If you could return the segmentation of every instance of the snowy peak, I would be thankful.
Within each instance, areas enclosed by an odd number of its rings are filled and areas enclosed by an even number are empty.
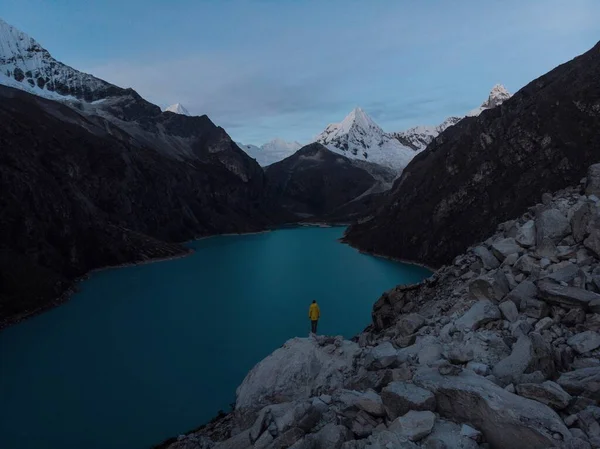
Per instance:
[[[182,105],[180,103],[176,103],[176,104],[170,106],[165,109],[165,112],[170,112],[182,115],[190,116],[191,115],[187,109]]]
[[[237,145],[251,157],[255,159],[260,165],[264,167],[280,161],[292,155],[302,147],[303,145],[297,142],[289,142],[279,138],[275,138],[259,147],[254,145],[248,145],[237,143]]]
[[[504,86],[500,84],[496,84],[492,89],[487,100],[480,107],[487,109],[495,107],[501,104],[512,96]]]
[[[7,23],[0,18],[0,64],[14,63],[20,60],[38,57],[50,57],[49,53],[43,48],[31,37]]]

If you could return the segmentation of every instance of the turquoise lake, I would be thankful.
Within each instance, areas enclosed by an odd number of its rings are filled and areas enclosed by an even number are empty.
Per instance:
[[[188,244],[197,251],[186,258],[97,272],[80,285],[80,291],[67,303],[0,332],[0,445],[1,449],[145,449],[207,422],[221,410],[228,411],[235,398],[235,390],[251,367],[291,337],[309,335],[308,307],[315,298],[321,307],[320,333],[352,337],[369,325],[372,305],[384,291],[402,283],[415,283],[431,274],[425,269],[366,255],[338,242],[345,228],[329,228],[289,228],[261,234],[213,237]]]

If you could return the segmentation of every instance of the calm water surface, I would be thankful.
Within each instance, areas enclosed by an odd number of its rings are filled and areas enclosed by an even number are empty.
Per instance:
[[[235,401],[235,390],[251,367],[290,338],[309,334],[308,305],[315,298],[323,311],[318,332],[351,337],[369,324],[372,305],[382,292],[400,283],[413,283],[430,275],[425,269],[364,255],[337,241],[345,228],[332,228],[296,228],[255,235],[214,237],[189,244],[197,251],[189,257],[165,262],[98,272],[80,285],[81,290],[68,303],[0,332],[0,449],[143,449],[202,424]]]

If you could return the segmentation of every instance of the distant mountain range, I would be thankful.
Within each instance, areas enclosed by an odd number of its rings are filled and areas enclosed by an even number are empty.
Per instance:
[[[497,106],[509,98],[510,94],[503,85],[498,84],[493,87],[487,100],[483,102],[481,106],[470,111],[466,115],[449,117],[440,124],[435,126],[417,126],[401,132],[386,133],[364,110],[358,107],[345,117],[342,122],[328,125],[325,130],[315,137],[312,141],[320,143],[332,151],[350,158],[374,163],[400,172],[412,159],[416,154],[424,150],[439,134],[465,117],[478,115],[483,111]],[[289,143],[281,139],[277,139],[260,147],[238,143],[239,146],[258,162],[262,166],[267,166],[290,156],[303,146],[297,142]]]
[[[180,103],[176,103],[176,104],[170,106],[165,109],[165,112],[171,112],[182,115],[191,116],[191,115],[187,109],[182,105]]]

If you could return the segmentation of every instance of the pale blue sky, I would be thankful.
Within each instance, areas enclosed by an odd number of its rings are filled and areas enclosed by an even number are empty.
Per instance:
[[[600,0],[204,0],[1,0],[0,17],[34,37],[59,60],[124,87],[133,87],[145,98],[163,107],[180,101],[192,114],[207,114],[240,142],[258,144],[277,136],[306,143],[330,122],[337,122],[359,104],[387,131],[401,130],[419,124],[437,124],[449,115],[462,114],[479,105],[495,83],[503,83],[512,93],[559,64],[591,48],[600,38]]]

